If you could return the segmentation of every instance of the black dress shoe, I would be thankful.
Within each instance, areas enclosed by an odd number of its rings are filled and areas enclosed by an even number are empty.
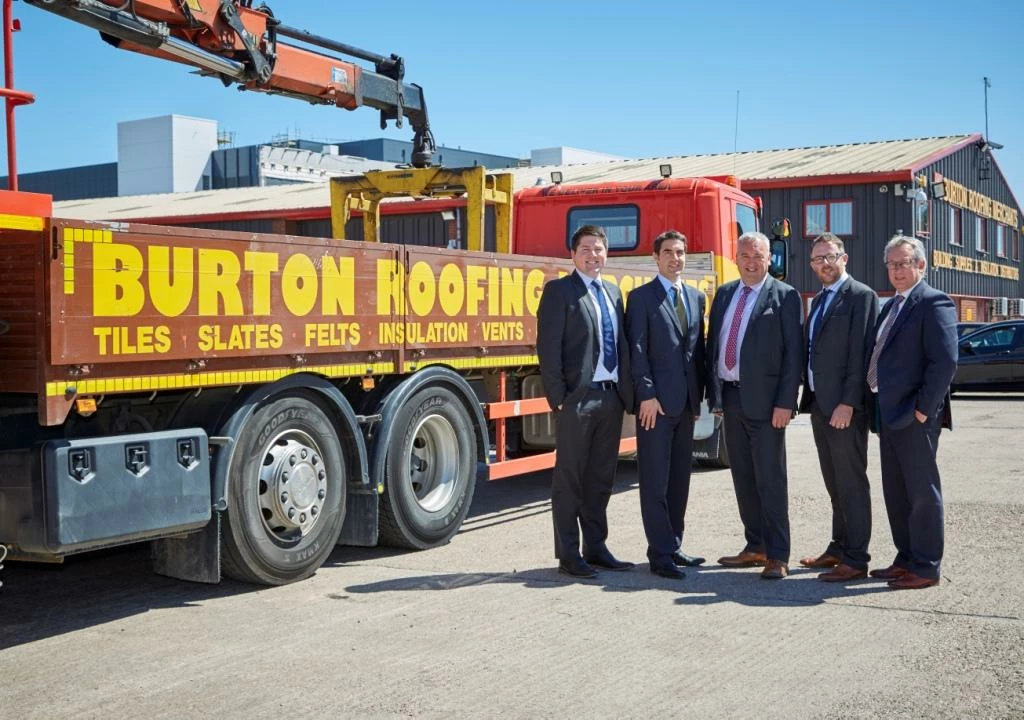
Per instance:
[[[557,572],[579,578],[591,578],[596,577],[597,571],[578,556],[574,558],[560,560]]]
[[[584,562],[590,565],[614,571],[621,571],[630,569],[634,567],[634,563],[617,559],[606,549],[602,552],[586,555]]]
[[[680,580],[685,578],[685,574],[675,563],[670,560],[661,560],[650,562],[650,569],[652,573],[665,578]]]
[[[683,566],[694,567],[702,565],[707,560],[703,557],[687,555],[681,551],[678,551],[672,555],[673,562],[678,566]]]

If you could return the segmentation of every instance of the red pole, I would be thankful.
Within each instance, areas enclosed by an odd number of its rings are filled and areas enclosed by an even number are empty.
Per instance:
[[[0,90],[0,95],[5,101],[5,109],[6,131],[8,162],[8,188],[14,191],[18,190],[16,160],[14,111],[16,107],[34,102],[34,96],[25,92],[14,90],[13,67],[13,33],[16,29],[12,9],[13,0],[3,0],[2,16],[3,30],[4,65],[4,86]]]

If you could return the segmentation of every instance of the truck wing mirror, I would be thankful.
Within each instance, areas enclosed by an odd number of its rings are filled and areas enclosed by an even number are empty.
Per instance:
[[[770,246],[770,250],[771,254],[769,268],[769,274],[774,278],[778,280],[785,280],[787,275],[788,263],[788,243],[785,239],[776,238],[771,241]]]

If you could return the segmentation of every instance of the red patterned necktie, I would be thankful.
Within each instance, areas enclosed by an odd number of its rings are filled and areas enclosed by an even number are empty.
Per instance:
[[[741,324],[747,299],[752,289],[744,285],[733,316],[725,350],[725,362],[726,368],[730,370],[734,369],[737,363],[737,349]]]

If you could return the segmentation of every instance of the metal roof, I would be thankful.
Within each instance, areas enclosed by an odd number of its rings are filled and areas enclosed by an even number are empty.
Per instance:
[[[552,171],[561,171],[564,183],[649,180],[659,178],[659,165],[671,164],[673,177],[733,175],[748,183],[784,181],[789,179],[871,175],[911,171],[951,152],[979,137],[973,134],[787,149],[627,160],[602,161],[573,165],[517,168],[506,170],[514,175],[517,189],[548,182]],[[128,220],[266,213],[299,214],[329,206],[329,183],[310,183],[184,193],[106,198],[58,202],[53,205],[55,216],[88,220]]]

